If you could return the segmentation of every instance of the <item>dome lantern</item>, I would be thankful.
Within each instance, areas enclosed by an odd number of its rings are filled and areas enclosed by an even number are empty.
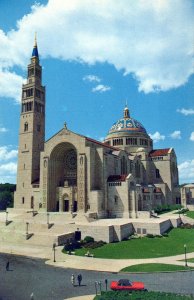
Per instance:
[[[124,118],[127,119],[125,118],[130,118],[130,115],[129,110],[127,106],[127,104],[124,109]]]

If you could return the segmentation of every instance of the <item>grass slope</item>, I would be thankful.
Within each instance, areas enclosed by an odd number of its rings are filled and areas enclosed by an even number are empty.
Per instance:
[[[149,264],[145,264],[133,265],[125,268],[120,271],[127,272],[159,272],[164,271],[162,272],[169,271],[175,271],[186,270],[190,270],[190,268],[188,267],[176,265],[167,264],[151,263]]]
[[[187,216],[193,219],[194,219],[194,211],[188,211],[186,214]]]
[[[99,258],[122,259],[148,258],[171,256],[184,253],[184,244],[188,245],[187,246],[187,252],[194,252],[194,242],[193,244],[194,236],[194,229],[183,229],[178,228],[170,230],[168,237],[163,237],[161,238],[157,237],[153,238],[149,238],[145,237],[137,239],[133,239],[116,243],[107,244],[99,248],[89,250],[93,254],[95,255],[93,256]],[[76,255],[83,256],[88,250],[88,249],[81,248],[81,249],[76,250]]]

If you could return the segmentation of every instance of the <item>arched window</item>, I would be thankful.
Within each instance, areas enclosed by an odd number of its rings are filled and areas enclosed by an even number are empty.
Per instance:
[[[123,156],[121,159],[121,175],[126,175],[127,173],[127,162],[125,157]]]
[[[25,122],[24,127],[24,132],[28,131],[28,124],[29,123]]]

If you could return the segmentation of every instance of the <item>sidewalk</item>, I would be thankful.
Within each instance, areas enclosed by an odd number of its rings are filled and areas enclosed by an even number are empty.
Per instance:
[[[67,299],[64,300],[93,300],[95,296],[96,295],[83,295],[85,296],[80,296]]]
[[[63,254],[61,251],[63,247],[62,246],[56,247],[55,256],[56,262],[54,262],[54,254],[52,248],[48,247],[39,247],[16,244],[0,243],[0,252],[5,253],[41,258],[46,260],[46,264],[55,266],[56,267],[70,268],[81,269],[105,272],[118,272],[122,269],[128,266],[139,264],[148,263],[162,263],[180,265],[185,266],[184,258],[185,258],[184,254],[173,256],[156,258],[142,259],[105,259],[88,257],[84,257],[72,255]],[[194,252],[190,253],[187,253],[187,259],[194,258]],[[194,263],[189,262],[189,266],[193,266],[194,268]]]

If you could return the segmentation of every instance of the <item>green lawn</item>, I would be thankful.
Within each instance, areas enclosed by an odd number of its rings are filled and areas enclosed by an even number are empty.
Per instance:
[[[120,271],[127,272],[153,272],[170,271],[174,271],[187,270],[191,270],[191,268],[183,266],[167,264],[151,263],[149,264],[145,264],[133,265],[125,268]]]
[[[109,292],[102,292],[102,295],[99,295],[94,297],[94,300],[186,300],[193,299],[192,296],[180,295],[170,293],[160,292],[154,292],[150,291],[146,292],[133,292],[130,294],[127,292],[120,292],[122,291],[117,292],[111,291],[107,291]]]
[[[194,211],[190,211],[186,212],[186,215],[191,218],[194,219]]]
[[[123,259],[146,258],[162,257],[167,256],[171,256],[184,253],[184,244],[188,245],[187,246],[187,252],[194,252],[194,229],[183,229],[177,228],[171,230],[168,237],[163,237],[161,238],[157,237],[153,238],[149,238],[145,237],[137,239],[133,239],[116,243],[111,243],[95,249],[91,249],[90,252],[97,258]],[[84,256],[88,249],[81,248],[81,249],[76,250],[76,255]]]

